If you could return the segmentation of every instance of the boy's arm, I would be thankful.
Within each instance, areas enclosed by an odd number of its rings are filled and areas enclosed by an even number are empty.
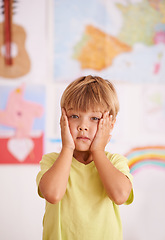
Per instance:
[[[61,200],[65,193],[67,185],[70,172],[70,168],[71,166],[74,148],[75,148],[73,140],[69,130],[67,118],[64,110],[62,110],[62,114],[60,123],[61,127],[62,147],[62,149],[59,155],[59,156],[55,162],[52,166],[42,177],[39,184],[39,188],[44,198],[49,202],[53,204],[57,203]]]
[[[107,143],[110,138],[110,134],[112,130],[113,126],[112,118],[110,117],[108,113],[105,113],[103,117],[104,118],[100,120],[97,133],[95,138],[91,146],[91,153],[95,164],[102,182],[109,198],[117,204],[119,205],[125,203],[127,200],[130,194],[132,187],[132,185],[129,179],[121,172],[110,162],[105,153],[105,147]]]

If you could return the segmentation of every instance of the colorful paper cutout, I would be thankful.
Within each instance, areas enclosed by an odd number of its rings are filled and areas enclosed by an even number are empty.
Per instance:
[[[36,101],[31,101],[24,99],[25,89],[25,85],[24,85],[11,91],[9,94],[5,108],[6,109],[0,110],[0,124],[5,127],[0,133],[0,149],[4,151],[0,151],[0,163],[38,163],[42,157],[43,151],[43,129],[39,129],[35,130],[33,129],[35,120],[37,118],[42,118],[44,110],[43,105],[35,102]],[[33,89],[32,94],[35,93]],[[36,93],[37,96],[37,90]]]
[[[147,146],[145,147],[133,148],[132,150],[125,155],[128,159],[129,160],[128,164],[130,168],[130,172],[133,174],[137,173],[139,171],[145,167],[151,167],[151,166],[155,168],[163,168],[165,171],[165,146]]]

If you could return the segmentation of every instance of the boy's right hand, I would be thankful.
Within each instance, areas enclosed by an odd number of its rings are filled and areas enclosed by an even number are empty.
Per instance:
[[[60,121],[61,130],[62,146],[63,147],[69,148],[69,149],[73,150],[75,149],[75,145],[71,134],[70,131],[69,127],[68,120],[65,109],[63,107],[62,109],[62,113]]]

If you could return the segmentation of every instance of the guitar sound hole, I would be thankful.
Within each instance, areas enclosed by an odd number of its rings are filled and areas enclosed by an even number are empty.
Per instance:
[[[15,43],[11,43],[11,57],[13,58],[17,56],[18,54],[18,49],[16,44]],[[3,45],[2,44],[1,51],[2,56],[5,56],[6,51],[5,50],[5,45]]]

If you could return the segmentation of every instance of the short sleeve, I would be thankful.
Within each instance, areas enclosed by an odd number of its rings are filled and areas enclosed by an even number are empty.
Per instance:
[[[42,160],[40,162],[40,170],[36,178],[36,181],[38,189],[38,193],[40,197],[43,197],[39,189],[39,184],[41,179],[45,172],[49,170],[49,168],[53,165],[59,154],[55,153],[48,153],[50,154],[43,155]]]
[[[133,177],[130,172],[130,170],[128,164],[128,159],[125,157],[119,154],[113,154],[107,153],[107,156],[108,158],[116,168],[120,171],[126,176],[128,177],[128,178],[131,182],[133,185]],[[127,205],[132,203],[134,198],[133,187],[131,191],[131,192],[127,200],[124,204],[126,204]]]

